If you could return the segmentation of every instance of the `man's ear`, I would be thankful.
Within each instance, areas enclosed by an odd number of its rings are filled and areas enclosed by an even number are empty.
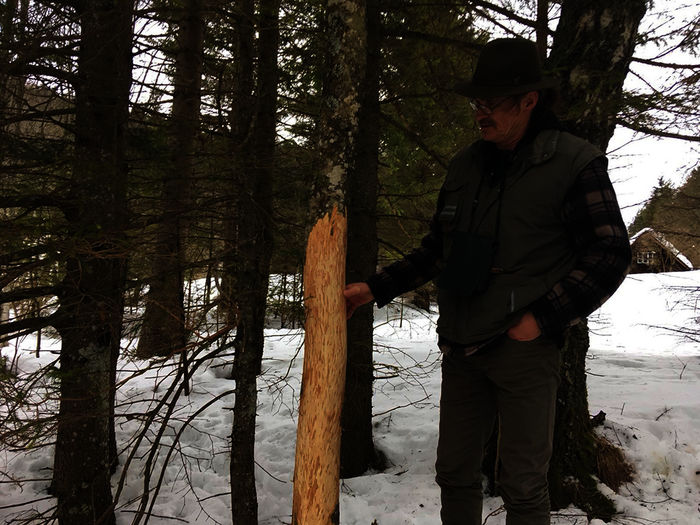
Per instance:
[[[539,97],[539,93],[536,91],[530,91],[524,95],[522,101],[524,109],[529,110],[533,110],[538,101]]]

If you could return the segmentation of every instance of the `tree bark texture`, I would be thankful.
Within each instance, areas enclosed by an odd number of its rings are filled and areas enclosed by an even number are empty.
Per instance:
[[[348,282],[362,281],[376,270],[378,249],[377,240],[376,210],[378,186],[378,163],[380,128],[379,85],[380,61],[380,39],[381,23],[379,5],[374,1],[368,3],[366,20],[367,34],[367,51],[365,77],[361,87],[357,139],[353,167],[347,178],[346,193],[348,220],[348,250],[346,271]],[[358,310],[348,322],[346,384],[342,415],[341,464],[341,478],[359,476],[371,468],[381,468],[379,457],[375,450],[372,435],[373,353],[373,308],[367,307]]]
[[[280,0],[261,0],[258,4],[259,13],[255,14],[253,2],[242,2],[239,21],[239,36],[238,53],[243,59],[238,71],[238,101],[252,101],[252,113],[239,105],[236,116],[233,154],[237,171],[232,178],[236,192],[234,221],[229,224],[229,238],[234,241],[235,258],[228,260],[225,277],[230,284],[228,289],[229,321],[236,326],[236,341],[234,363],[234,378],[236,382],[236,397],[232,430],[231,477],[232,518],[235,525],[257,525],[257,497],[255,483],[255,462],[254,453],[257,398],[257,376],[261,371],[264,342],[265,316],[272,246],[272,187],[275,147],[278,70],[277,65]],[[253,64],[257,48],[257,67],[254,78],[252,71],[242,71],[240,67]],[[256,19],[258,39],[256,49],[254,37]]]
[[[587,323],[581,323],[569,329],[563,352],[561,379],[557,397],[556,416],[553,453],[548,476],[551,505],[555,509],[564,508],[572,504],[585,511],[590,518],[597,518],[609,521],[616,511],[613,503],[598,490],[596,481],[592,476],[596,471],[596,442],[590,421],[588,406],[585,365],[585,361],[589,343]]]
[[[75,3],[81,29],[76,90],[75,157],[67,202],[64,208],[72,244],[68,257],[56,325],[62,340],[60,360],[60,404],[54,463],[53,488],[58,500],[57,517],[61,525],[111,524],[115,522],[110,484],[110,436],[112,425],[115,368],[120,342],[127,249],[124,233],[126,222],[126,185],[125,138],[131,78],[131,57],[133,4],[131,0]]]
[[[562,95],[567,121],[579,135],[605,150],[614,130],[617,114],[621,107],[622,88],[636,42],[638,26],[645,11],[645,0],[627,0],[613,3],[602,0],[565,0],[562,5],[561,16],[555,35],[549,65],[562,78]],[[582,323],[569,329],[562,355],[562,380],[558,394],[554,452],[550,466],[550,498],[554,509],[563,508],[572,503],[587,512],[590,518],[609,519],[614,511],[613,503],[598,491],[592,475],[596,473],[595,450],[595,437],[589,421],[585,367],[585,359],[589,344],[586,324]]]
[[[224,213],[224,244],[221,304],[227,323],[232,329],[237,323],[237,304],[236,299],[238,276],[241,258],[240,252],[241,235],[238,227],[245,221],[245,214],[242,208],[246,191],[250,186],[246,174],[249,157],[248,150],[255,110],[254,97],[255,30],[254,23],[255,10],[253,0],[243,0],[237,3],[233,11],[236,42],[232,51],[234,56],[233,63],[232,109],[230,123],[230,170],[225,190],[226,206]]]
[[[565,0],[562,4],[560,19],[555,33],[553,47],[547,65],[560,76],[562,97],[566,111],[565,120],[574,127],[575,132],[605,151],[614,131],[617,116],[622,107],[622,86],[627,75],[635,46],[640,22],[646,11],[646,0],[626,0],[615,2],[600,0]]]
[[[306,319],[304,361],[295,458],[292,525],[339,525],[340,422],[345,380],[346,356],[346,335],[345,302],[342,292],[345,282],[345,266],[347,226],[345,217],[334,209],[332,213],[319,220],[309,235],[304,273]]]
[[[366,50],[365,0],[326,0],[326,4],[323,36],[325,53],[323,69],[323,88],[317,135],[317,158],[320,165],[316,171],[316,179],[313,185],[312,204],[311,209],[321,215],[328,213],[336,206],[343,212],[346,204],[345,199],[346,180],[353,161],[358,129],[358,114],[360,106],[360,84],[364,76]]]
[[[171,26],[177,28],[177,52],[173,82],[173,101],[169,127],[170,157],[164,176],[162,195],[163,216],[157,230],[153,256],[153,269],[137,351],[139,357],[167,356],[184,350],[187,337],[185,322],[183,282],[183,269],[186,261],[184,242],[187,228],[186,213],[190,206],[189,197],[192,178],[195,140],[198,132],[204,31],[203,0],[185,0],[182,6],[172,8],[174,13]]]

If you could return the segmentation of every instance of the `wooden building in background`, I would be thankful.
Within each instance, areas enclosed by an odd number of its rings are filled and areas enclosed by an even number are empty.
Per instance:
[[[654,273],[665,272],[688,271],[694,268],[692,262],[661,234],[651,228],[645,228],[630,238],[632,253],[632,259],[630,273]]]

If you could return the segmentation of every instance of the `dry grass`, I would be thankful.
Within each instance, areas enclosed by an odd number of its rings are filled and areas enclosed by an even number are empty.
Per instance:
[[[634,468],[626,459],[621,449],[602,436],[597,436],[596,449],[597,472],[599,480],[616,492],[617,492],[622,484],[633,480]]]

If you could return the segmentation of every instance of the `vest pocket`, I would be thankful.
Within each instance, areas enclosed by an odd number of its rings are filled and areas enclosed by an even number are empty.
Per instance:
[[[442,203],[442,207],[439,211],[438,219],[444,232],[452,231],[456,225],[461,211],[465,181],[456,179],[449,179],[445,181],[441,190]]]
[[[446,261],[452,249],[453,235],[458,227],[463,207],[464,191],[465,182],[454,178],[446,181],[443,186],[441,193],[442,206],[437,216],[443,240],[443,247],[442,260]]]
[[[472,296],[487,289],[491,273],[495,240],[493,238],[462,231],[455,231],[450,234],[450,249],[443,270],[438,279],[437,285],[447,292],[464,297]]]

